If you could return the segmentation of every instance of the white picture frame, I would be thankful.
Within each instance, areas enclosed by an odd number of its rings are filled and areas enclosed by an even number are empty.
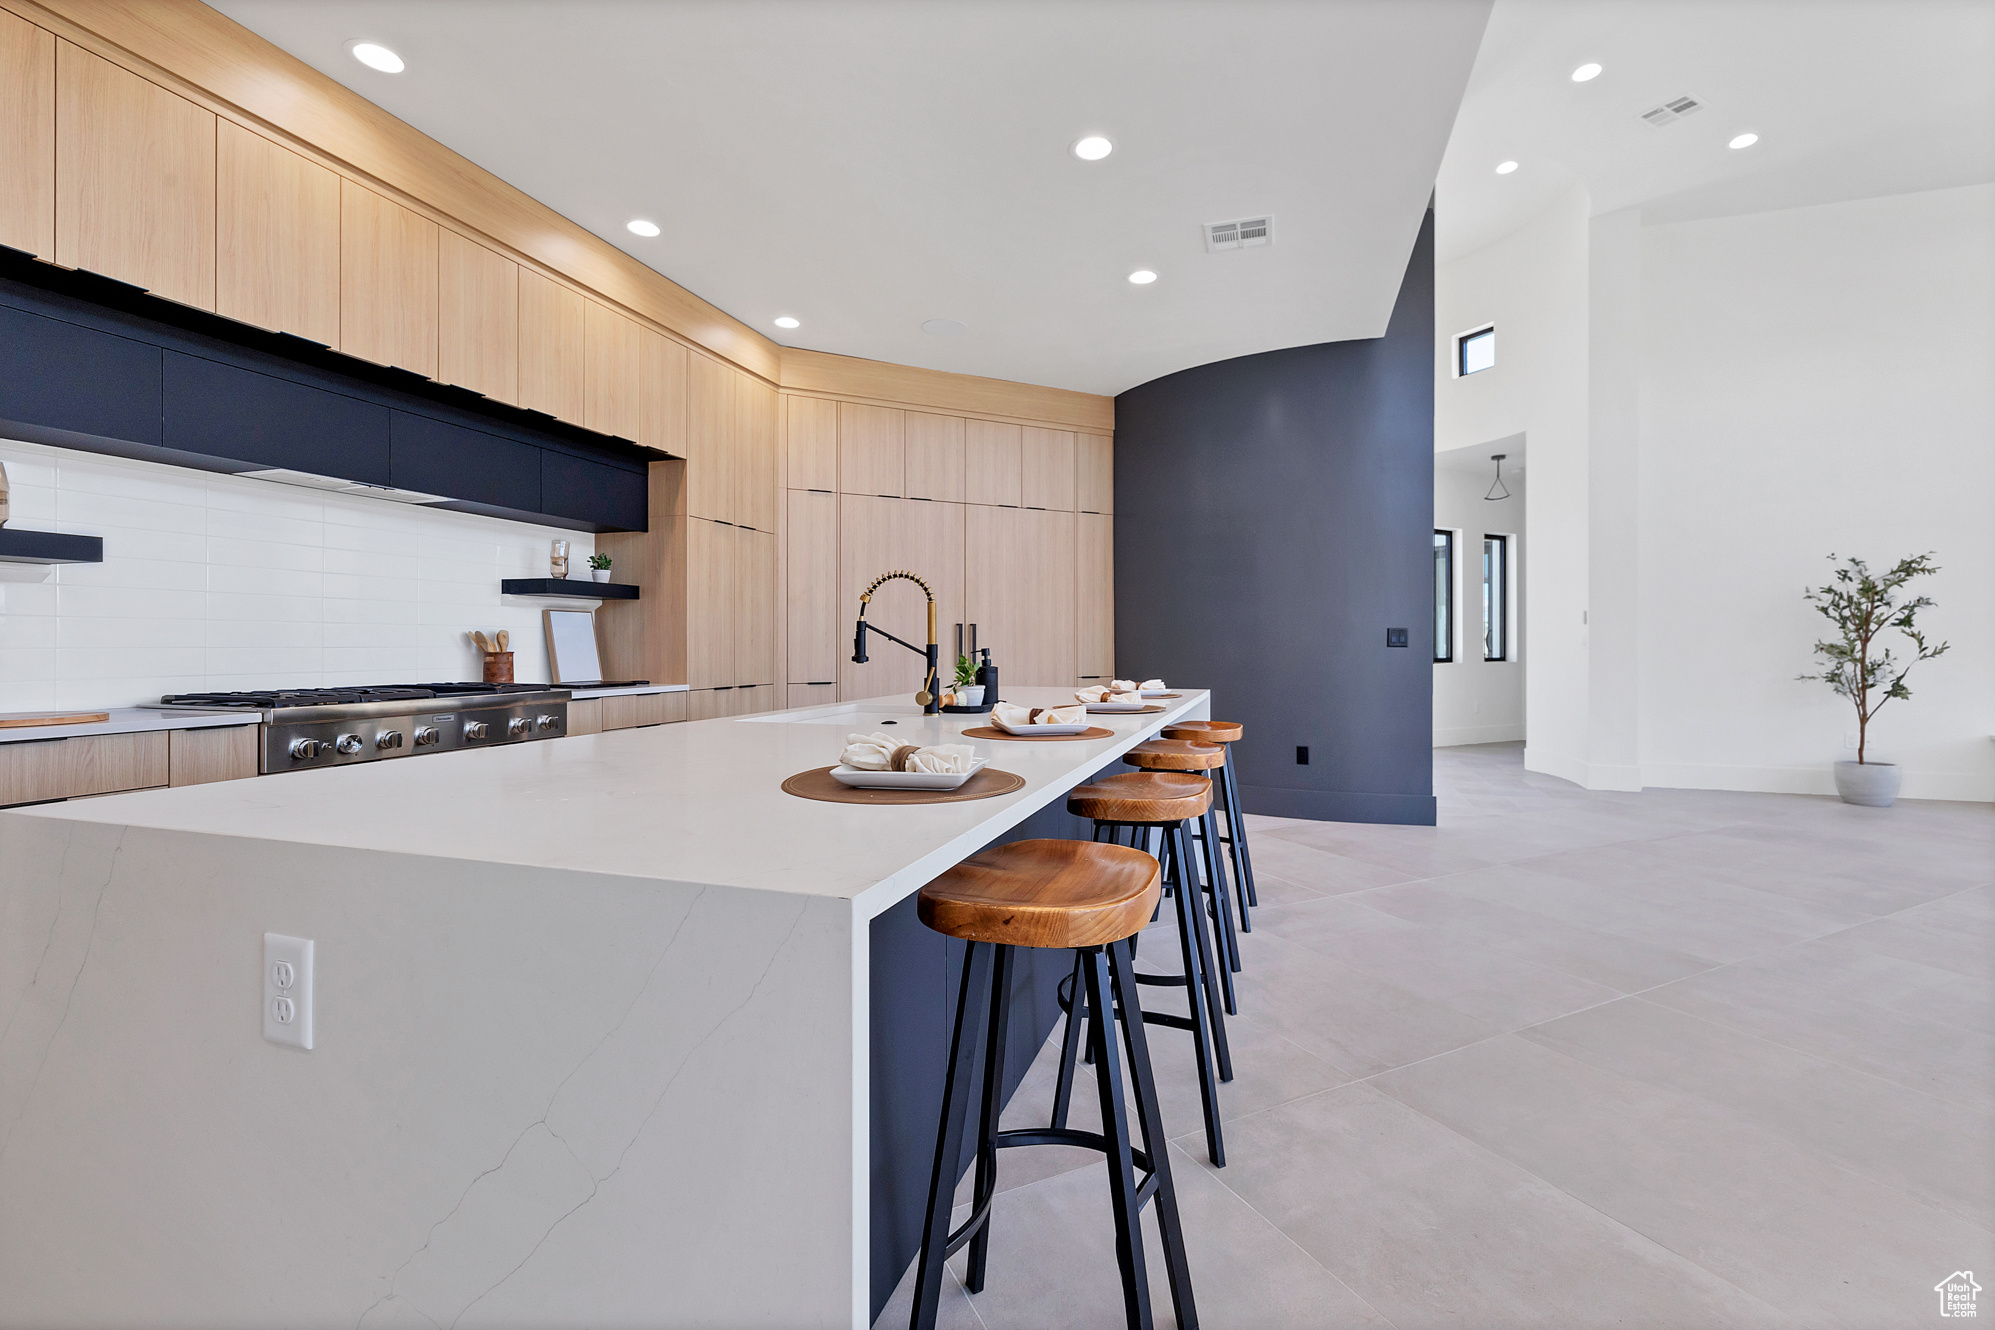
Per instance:
[[[543,611],[545,634],[551,679],[554,684],[599,682],[602,678],[600,651],[593,609],[549,609]]]

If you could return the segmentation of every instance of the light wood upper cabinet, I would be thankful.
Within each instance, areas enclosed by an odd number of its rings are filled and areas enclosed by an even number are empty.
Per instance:
[[[1023,504],[1023,460],[1022,431],[1019,425],[968,419],[965,424],[964,499],[968,503],[1017,507]]]
[[[640,329],[639,390],[640,412],[638,442],[644,446],[681,457],[686,454],[688,350],[683,345],[649,329]]]
[[[438,367],[438,275],[439,227],[435,223],[351,181],[341,181],[340,351],[379,364],[398,366],[435,379]]]
[[[904,569],[924,578],[935,593],[943,679],[947,682],[953,663],[955,624],[964,620],[964,505],[842,494],[840,502],[840,564],[837,603],[842,635],[848,643],[859,595],[873,579],[890,570]],[[840,697],[852,699],[886,695],[912,695],[920,686],[926,665],[918,655],[877,636],[868,640],[868,664],[854,665],[846,649],[839,652]],[[926,600],[914,583],[899,579],[882,585],[868,609],[868,621],[920,646],[927,632]]]
[[[837,487],[837,451],[838,403],[829,400],[785,394],[787,488],[802,490],[835,491]]]
[[[142,286],[163,297],[211,311],[215,306],[216,115],[67,41],[57,41],[57,72],[55,261]]]
[[[1071,511],[1075,508],[1076,459],[1075,436],[1070,432],[1027,427],[1022,430],[1022,483],[1023,505],[1030,508]]]
[[[839,404],[839,491],[845,493],[900,497],[905,494],[905,411],[848,403]]]
[[[776,421],[777,405],[776,390],[754,377],[737,371],[735,375],[735,405],[736,413],[735,520],[738,525],[766,533],[775,532],[779,502],[779,444]]]
[[[0,244],[52,259],[55,250],[56,40],[51,33],[0,10]]]
[[[736,418],[734,370],[695,352],[690,358],[688,370],[687,423],[685,446],[687,511],[690,516],[731,523],[736,521]]]
[[[906,418],[906,491],[908,497],[950,502],[962,502],[964,495],[964,422],[963,418],[910,411]]]
[[[585,399],[583,425],[590,430],[636,441],[640,432],[640,325],[627,317],[593,300],[585,302]]]
[[[1113,439],[1106,436],[1082,434],[1077,439],[1077,482],[1076,507],[1079,511],[1097,513],[1113,513]]]
[[[437,378],[507,404],[518,403],[518,265],[510,259],[450,230],[441,230],[439,237],[439,334]]]
[[[1077,677],[1107,679],[1114,678],[1114,611],[1113,516],[1093,513],[1077,513]]]
[[[582,295],[523,266],[519,272],[518,345],[519,405],[579,425],[585,425],[586,301]]]
[[[779,671],[776,659],[777,585],[777,538],[774,532],[736,527],[734,534],[737,572],[736,594],[737,598],[735,684],[765,689],[778,681]],[[760,693],[752,710],[770,710],[766,703],[773,690]]]
[[[788,495],[786,556],[787,572],[787,682],[813,684],[835,683],[838,676],[841,629],[849,627],[845,619],[856,611],[856,600],[850,608],[842,604],[839,594],[838,495],[820,491],[794,490]]]
[[[335,173],[233,122],[220,121],[217,128],[216,313],[256,326],[286,332],[330,346],[339,343],[341,181]]]
[[[973,506],[967,506],[965,612],[969,621],[978,624],[978,644],[990,648],[1006,685],[1071,687],[1076,671],[1076,576],[1075,515],[1067,512]]]

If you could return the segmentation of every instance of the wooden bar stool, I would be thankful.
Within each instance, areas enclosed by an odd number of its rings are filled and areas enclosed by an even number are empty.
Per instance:
[[[1233,863],[1233,879],[1238,888],[1240,931],[1251,932],[1248,906],[1259,907],[1249,851],[1244,811],[1241,807],[1235,765],[1229,756],[1216,781],[1220,806],[1225,813],[1227,833],[1222,839],[1228,846]],[[1180,722],[1163,729],[1164,738],[1227,745],[1240,741],[1244,736],[1244,727],[1241,723],[1205,720]]]
[[[1146,842],[1152,830],[1160,833],[1164,885],[1175,901],[1182,968],[1179,975],[1134,973],[1135,984],[1186,988],[1188,1016],[1142,1010],[1138,1002],[1108,1013],[1130,1024],[1152,1024],[1187,1030],[1193,1035],[1209,1160],[1217,1168],[1226,1164],[1216,1084],[1233,1079],[1224,1019],[1225,1013],[1201,896],[1190,854],[1188,826],[1209,811],[1213,786],[1207,778],[1180,772],[1132,772],[1109,776],[1069,792],[1067,811],[1092,820],[1097,841],[1106,833],[1111,842],[1123,831]],[[1081,1029],[1101,1025],[1104,1009],[1083,998],[1083,986],[1077,974],[1069,1002],[1052,1120],[1054,1128],[1065,1128],[1081,1047]]]
[[[1193,832],[1203,866],[1205,888],[1210,897],[1210,911],[1226,965],[1219,970],[1227,1015],[1238,1014],[1232,976],[1242,968],[1229,900],[1229,889],[1219,847],[1216,814],[1209,805],[1203,817],[1194,824]],[[1213,778],[1213,772],[1225,766],[1226,748],[1217,744],[1157,738],[1138,745],[1124,754],[1123,762],[1142,770],[1191,772]]]
[[[974,1295],[985,1286],[997,1149],[1058,1143],[1096,1149],[1107,1157],[1126,1321],[1130,1330],[1151,1330],[1153,1321],[1140,1220],[1141,1206],[1153,1201],[1177,1323],[1183,1330],[1196,1330],[1197,1317],[1143,1021],[1122,1022],[1129,1078],[1135,1093],[1141,1148],[1131,1142],[1116,1042],[1109,1022],[1092,1022],[1089,1039],[1097,1070],[1103,1132],[1051,1128],[998,1132],[1015,947],[1074,948],[1090,1005],[1095,1011],[1138,1010],[1130,938],[1147,924],[1160,899],[1160,865],[1148,855],[1123,846],[1060,840],[1027,840],[980,852],[925,886],[918,896],[918,917],[932,930],[967,941],[918,1271],[911,1328],[931,1330],[936,1322],[944,1261],[967,1242],[970,1248],[965,1286]],[[965,1119],[982,1074],[972,1214],[955,1233],[949,1227]]]

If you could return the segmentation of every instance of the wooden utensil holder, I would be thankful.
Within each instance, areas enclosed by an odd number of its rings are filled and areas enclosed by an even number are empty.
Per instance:
[[[483,682],[489,684],[509,684],[514,682],[514,652],[501,652],[487,653],[483,654]]]

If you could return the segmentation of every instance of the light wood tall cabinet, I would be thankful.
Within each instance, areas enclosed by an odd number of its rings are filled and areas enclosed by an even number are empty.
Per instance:
[[[720,522],[735,522],[738,493],[735,478],[734,440],[736,416],[734,371],[710,358],[693,353],[688,368],[686,437],[687,509],[689,516]]]
[[[964,500],[972,504],[1013,507],[1023,506],[1023,431],[1019,425],[972,419],[965,423],[964,469]]]
[[[220,121],[217,130],[216,243],[216,313],[257,326],[286,332],[327,345],[337,344],[340,332],[341,182],[337,174],[233,122]]]
[[[438,378],[508,404],[518,404],[518,306],[519,264],[446,228],[439,235],[438,309],[439,313]]]
[[[1021,446],[1022,464],[1021,490],[1023,507],[1070,511],[1075,510],[1076,474],[1075,436],[1072,432],[1028,427],[1022,430]]]
[[[215,305],[216,114],[67,41],[57,41],[55,261],[143,286],[159,296],[210,311]]]
[[[838,489],[838,402],[822,399],[785,394],[783,398],[785,413],[785,459],[788,489],[834,492]]]
[[[838,488],[841,493],[901,498],[905,493],[905,411],[852,403],[839,404],[838,453]]]
[[[734,480],[736,488],[733,519],[736,525],[763,533],[775,533],[778,523],[781,458],[777,424],[777,395],[773,388],[749,375],[735,372]]]
[[[792,489],[788,496],[786,539],[786,676],[791,685],[836,685],[839,670],[841,629],[849,628],[844,615],[856,612],[856,601],[847,609],[839,600],[839,497],[829,492]]]
[[[518,355],[519,405],[579,425],[584,423],[586,391],[586,300],[581,294],[526,267],[518,275]]]
[[[434,222],[352,181],[342,181],[340,350],[350,355],[435,378],[438,364],[438,263],[439,227]]]
[[[0,11],[0,243],[48,259],[55,251],[56,136],[56,39],[50,33],[11,14]]]
[[[906,497],[946,502],[964,502],[965,421],[959,417],[909,411],[905,421],[906,457]]]
[[[1070,686],[1077,673],[1075,514],[1064,512],[968,505],[966,519],[965,618],[978,626],[978,643],[992,648],[1005,683],[1029,686]]]
[[[684,345],[646,328],[639,337],[639,433],[636,440],[644,446],[682,458],[685,454],[687,423],[687,383],[689,352]]]
[[[590,299],[586,304],[584,326],[584,398],[581,424],[589,430],[637,441],[640,433],[640,326],[622,314]]]
[[[1106,436],[1080,434],[1077,439],[1077,474],[1076,507],[1078,512],[1113,513],[1113,439]]]
[[[1114,678],[1114,582],[1113,517],[1105,514],[1081,513],[1076,514],[1077,542],[1076,606],[1077,610],[1077,679],[1085,686]]]
[[[955,624],[965,621],[964,598],[965,506],[863,495],[841,495],[840,500],[839,573],[834,613],[846,645],[838,650],[840,696],[850,698],[914,692],[920,687],[925,667],[920,657],[900,646],[879,638],[869,641],[868,664],[856,665],[850,661],[849,636],[863,590],[876,576],[900,568],[926,579],[937,598],[937,626],[945,672],[952,661]],[[927,633],[926,599],[913,583],[899,579],[881,586],[868,610],[868,621],[920,647]]]

